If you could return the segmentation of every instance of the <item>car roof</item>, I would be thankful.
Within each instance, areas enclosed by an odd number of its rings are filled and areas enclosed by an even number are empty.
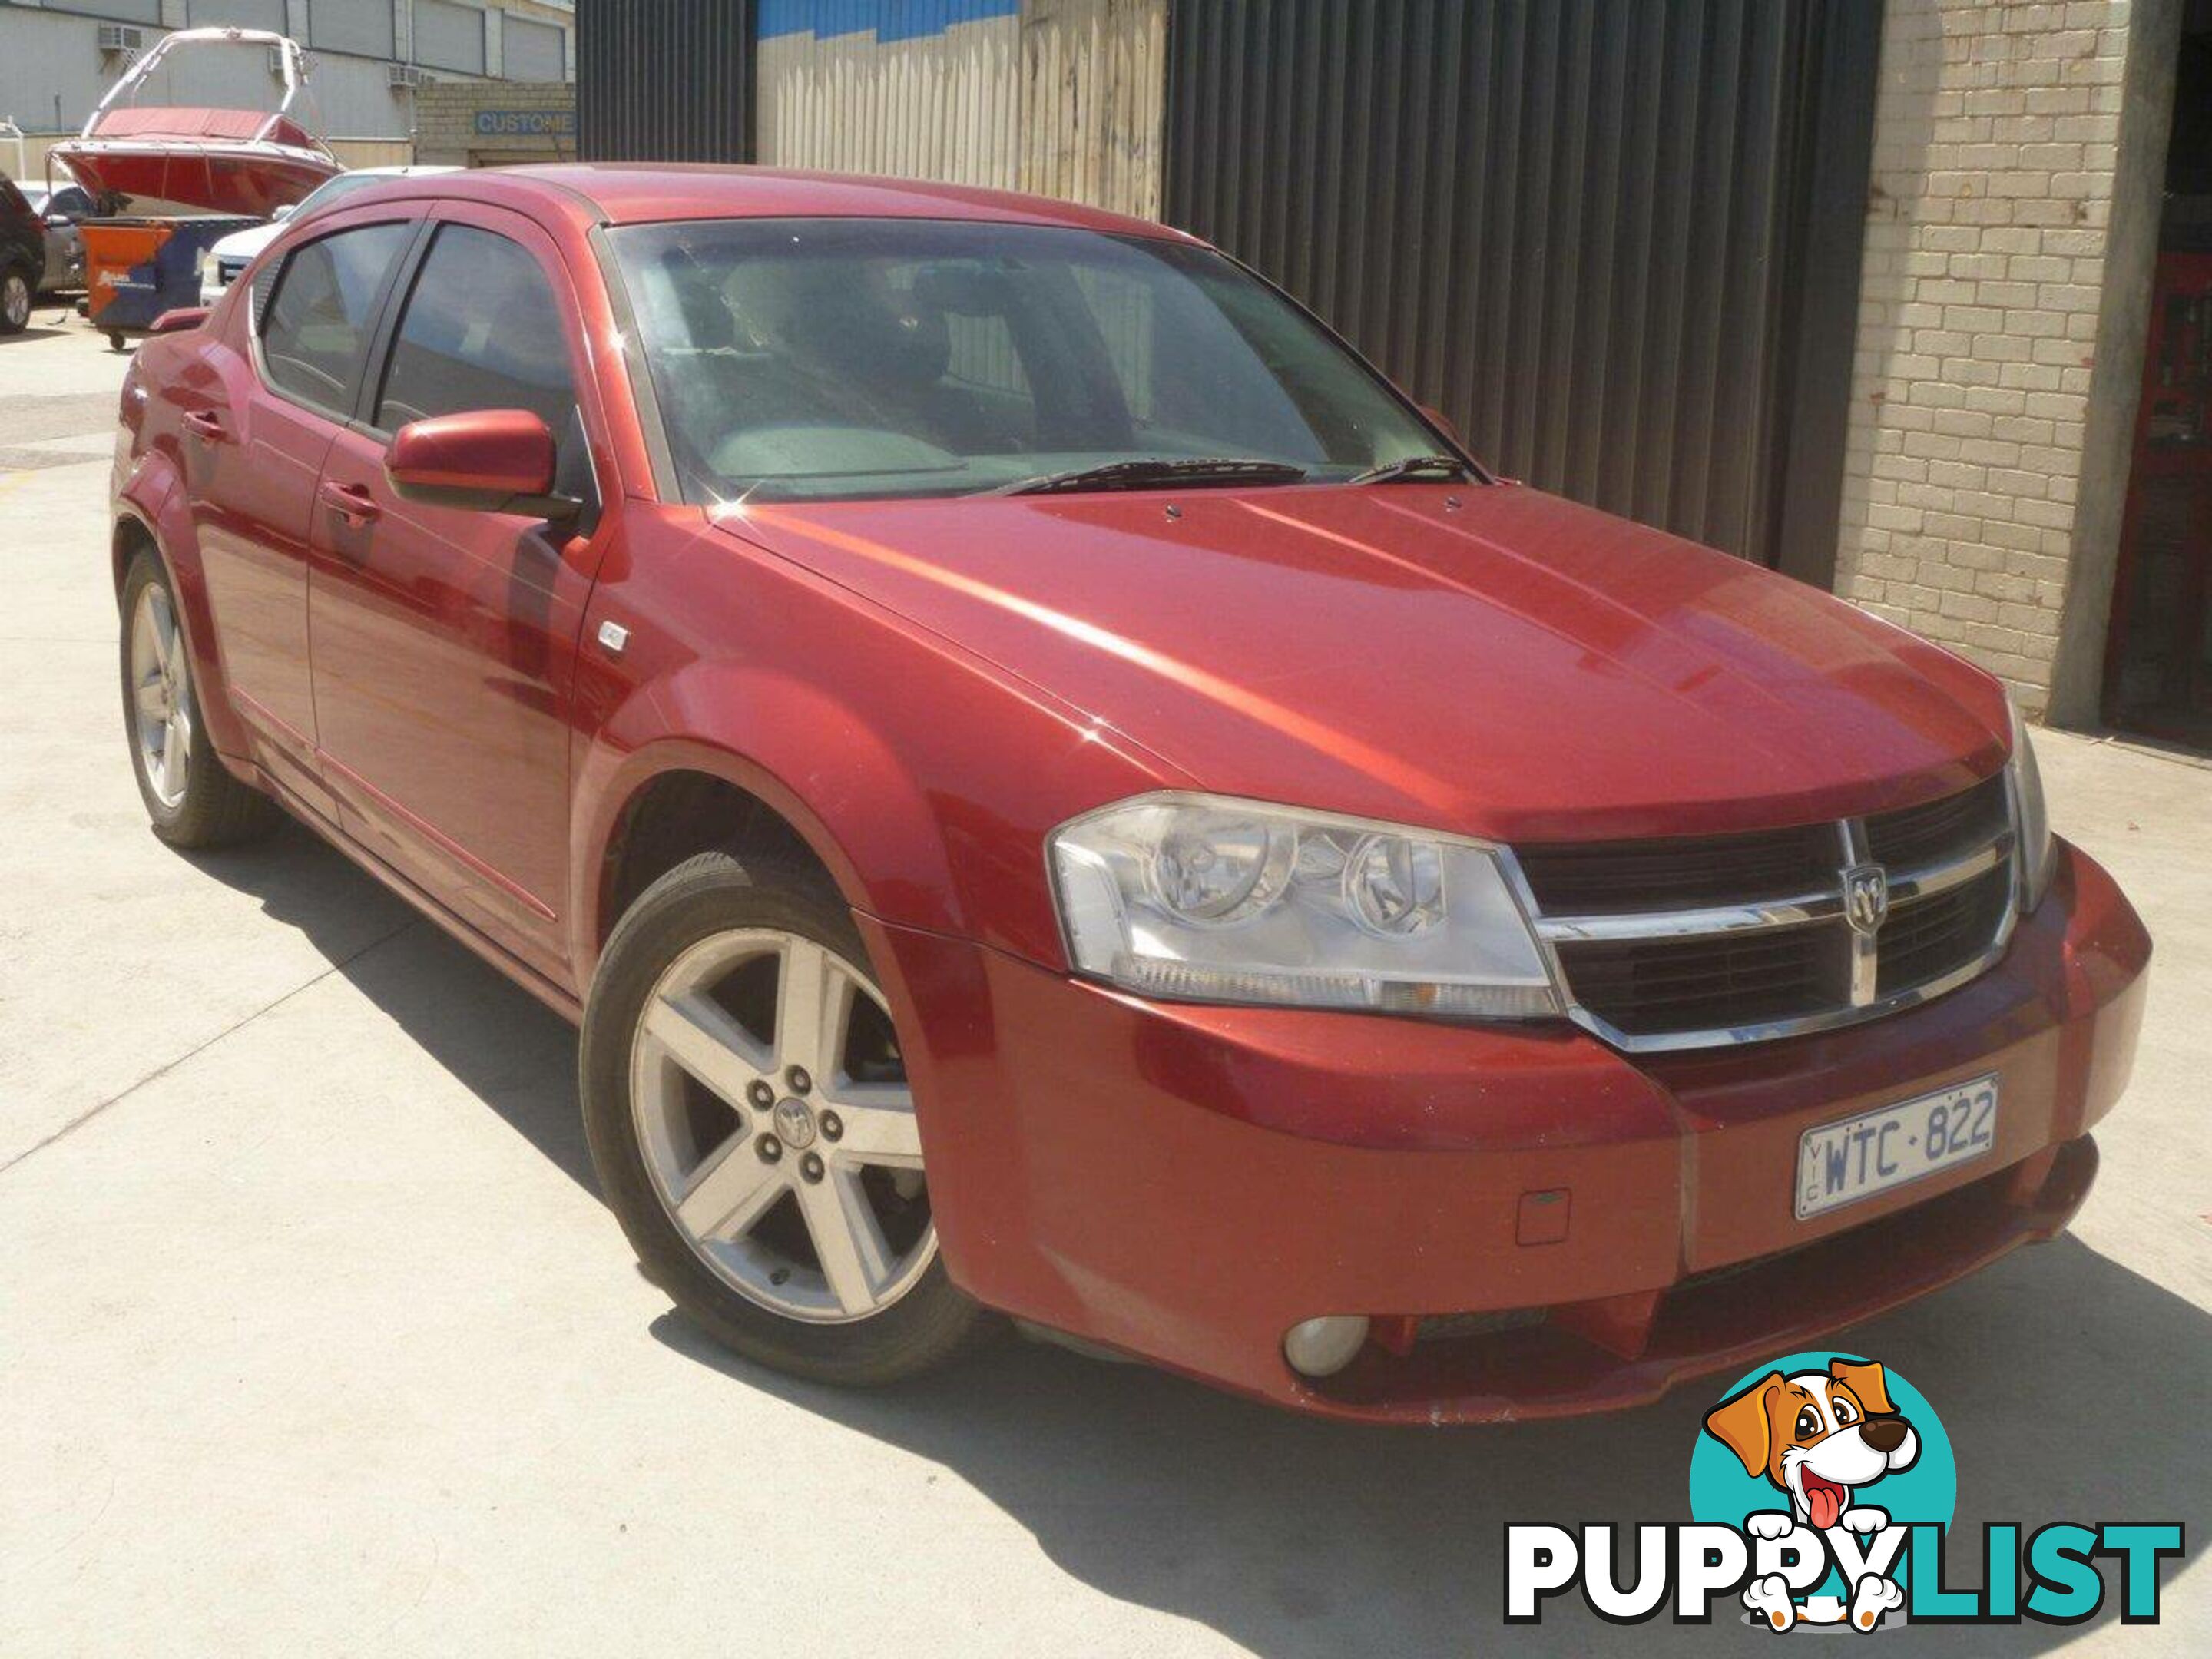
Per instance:
[[[1046,225],[1185,241],[1195,240],[1153,222],[1035,196],[926,181],[708,164],[557,163],[454,172],[428,180],[394,181],[392,196],[422,194],[515,204],[520,198],[593,222],[611,225],[727,218],[866,217],[947,219]]]

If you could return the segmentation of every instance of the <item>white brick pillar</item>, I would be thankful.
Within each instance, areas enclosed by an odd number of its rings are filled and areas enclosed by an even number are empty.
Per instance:
[[[2131,14],[2128,0],[1994,4],[1983,0],[1887,0],[1836,586],[1838,592],[1971,655],[2014,684],[2030,713],[2040,715],[2049,697],[2073,562],[2089,397],[2099,350]]]

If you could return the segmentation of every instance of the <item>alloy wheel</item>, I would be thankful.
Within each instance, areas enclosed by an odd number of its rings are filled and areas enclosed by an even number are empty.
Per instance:
[[[130,661],[133,722],[139,762],[149,789],[165,808],[174,809],[183,801],[188,787],[192,729],[188,659],[173,599],[159,583],[142,589],[132,620]]]
[[[0,283],[0,313],[3,313],[7,326],[11,331],[20,330],[27,325],[33,306],[33,297],[28,283],[20,274],[10,272]]]
[[[811,1323],[849,1323],[883,1311],[915,1286],[936,1255],[914,1104],[887,1006],[866,971],[818,941],[778,929],[738,929],[714,934],[686,950],[662,975],[646,1002],[632,1041],[630,1091],[634,1124],[645,1166],[660,1201],[698,1258],[723,1282],[771,1312]]]

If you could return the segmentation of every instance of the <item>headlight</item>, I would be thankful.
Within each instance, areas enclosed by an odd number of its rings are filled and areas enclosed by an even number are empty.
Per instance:
[[[1529,1018],[1559,1012],[1544,958],[1492,848],[1478,842],[1373,823],[1213,796],[1159,793],[1115,805],[1073,821],[1050,836],[1049,860],[1071,960],[1077,971],[1146,995],[1184,1000],[1375,1010],[1465,1018]]]
[[[2011,752],[2007,769],[2015,824],[2020,839],[2020,903],[2023,913],[2034,909],[2046,893],[2055,866],[2055,848],[2049,822],[2041,779],[2029,732],[2015,703],[2011,708]]]

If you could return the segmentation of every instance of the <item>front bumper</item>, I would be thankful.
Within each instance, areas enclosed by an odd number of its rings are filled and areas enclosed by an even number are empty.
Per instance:
[[[1633,1060],[1571,1030],[1504,1030],[1334,1013],[1153,1004],[1059,975],[981,946],[861,919],[908,1039],[942,1251],[955,1281],[1001,1310],[1276,1403],[1349,1418],[1439,1423],[1574,1413],[1650,1400],[1680,1378],[1766,1356],[1913,1298],[2065,1225],[2094,1176],[2090,1129],[2125,1086],[2141,1018],[2148,936],[2102,868],[2068,847],[2046,902],[2017,928],[2004,960],[1978,981],[1911,1012],[1832,1034]],[[1802,1223],[1790,1200],[1802,1130],[1995,1070],[2003,1101],[1993,1152],[1957,1170]],[[1281,1338],[1299,1320],[1340,1312],[1375,1316],[1379,1336],[1348,1370],[1316,1384],[1289,1370]]]

